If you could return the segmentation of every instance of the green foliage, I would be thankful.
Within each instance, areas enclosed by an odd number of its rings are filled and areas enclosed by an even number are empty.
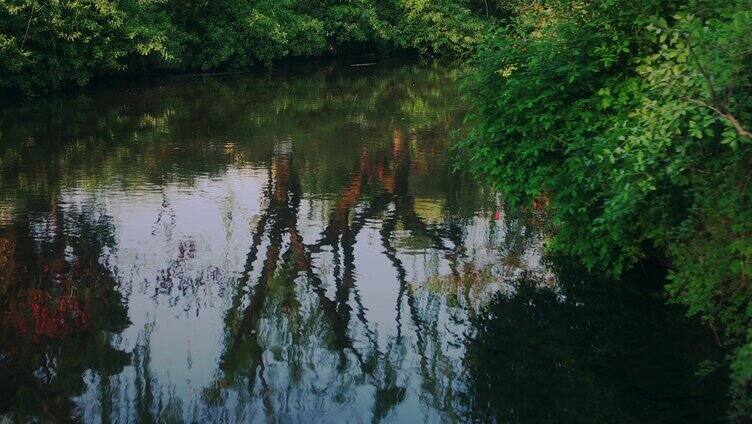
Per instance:
[[[453,55],[467,51],[475,45],[489,21],[464,4],[464,0],[396,0],[386,1],[364,0],[226,0],[210,1],[168,0],[0,0],[0,87],[35,93],[74,84],[83,85],[95,75],[107,72],[141,72],[150,68],[166,68],[170,70],[239,70],[258,65],[269,66],[276,60],[291,57],[314,57],[351,52],[386,52],[398,50],[414,51],[424,55]]]
[[[0,4],[0,72],[0,88],[7,87],[19,88],[24,91],[36,91],[46,88],[57,88],[70,82],[85,84],[96,71],[123,69],[129,57],[135,54],[145,56],[153,54],[164,60],[172,60],[174,48],[165,27],[165,16],[155,12],[160,0],[81,0],[75,1],[45,0],[2,0]]]
[[[427,0],[401,0],[400,5],[400,18],[396,27],[394,39],[400,47],[418,50],[422,54],[432,55],[443,54],[450,54],[457,55],[471,50],[478,41],[478,35],[484,31],[486,23],[472,13],[469,9],[459,2],[448,0],[431,1]]]
[[[740,399],[748,395],[752,374],[752,332],[752,294],[748,285],[752,255],[752,200],[748,189],[752,173],[752,103],[749,98],[752,74],[752,10],[748,1],[559,0],[520,9],[507,28],[498,29],[481,47],[464,90],[476,108],[469,120],[473,127],[461,147],[472,170],[493,182],[512,203],[525,204],[544,197],[557,229],[549,248],[580,257],[586,265],[619,274],[647,254],[665,252],[672,269],[668,290],[672,300],[687,304],[691,315],[698,315],[725,333],[723,339],[735,353],[732,360],[736,395]]]

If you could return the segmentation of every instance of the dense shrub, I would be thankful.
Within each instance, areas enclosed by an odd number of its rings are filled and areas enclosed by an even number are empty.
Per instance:
[[[700,315],[720,332],[733,353],[731,365],[740,406],[752,382],[752,295],[749,285],[752,255],[752,201],[749,188],[752,180],[752,10],[749,1],[723,0],[672,1],[654,0],[555,0],[519,6],[508,27],[497,29],[481,47],[465,89],[474,106],[469,136],[460,146],[473,170],[493,182],[513,204],[547,203],[556,229],[549,248],[580,257],[586,265],[619,274],[646,255],[665,255],[672,270],[668,290],[672,300],[687,304],[692,315]]]
[[[471,10],[461,3],[456,1],[439,0],[434,2],[423,0],[403,0],[401,4],[399,21],[395,31],[394,39],[398,46],[418,50],[421,54],[436,55],[443,54],[460,55],[471,50],[478,40],[478,36],[483,33],[486,22],[478,18]]]
[[[167,68],[173,70],[239,70],[260,65],[269,66],[276,60],[291,57],[314,57],[352,52],[392,52],[396,50],[410,50],[426,55],[456,54],[473,48],[489,21],[460,0],[278,0],[219,0],[215,1],[163,0],[0,0],[0,87],[35,93],[72,84],[84,85],[95,74],[107,72],[142,72],[150,68]]]
[[[36,91],[47,88],[57,88],[70,82],[85,83],[95,71],[122,69],[131,55],[147,56],[154,54],[165,60],[172,60],[176,47],[172,45],[166,16],[160,13],[156,8],[158,0],[91,0],[71,1],[49,0],[8,0],[0,2],[0,79],[0,87],[15,87],[25,91]]]

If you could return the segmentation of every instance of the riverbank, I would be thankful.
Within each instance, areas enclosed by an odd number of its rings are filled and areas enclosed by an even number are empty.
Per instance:
[[[441,63],[451,67],[456,66],[458,62],[451,58],[424,58],[409,52],[402,52],[381,56],[373,54],[354,54],[313,58],[288,58],[277,61],[268,67],[255,67],[246,70],[232,71],[215,71],[203,72],[199,70],[185,71],[166,69],[153,70],[146,73],[113,73],[93,76],[85,85],[71,85],[44,93],[28,93],[7,89],[0,92],[0,107],[13,107],[26,104],[35,104],[41,96],[52,101],[57,101],[72,97],[89,96],[97,96],[103,92],[145,90],[157,86],[179,84],[181,80],[187,83],[197,79],[255,77],[298,77],[328,69],[332,72],[352,68],[379,66],[392,66],[399,67],[411,64],[426,63]]]
[[[234,72],[269,67],[286,59],[340,57],[344,55],[370,53],[382,56],[408,52],[424,56],[457,56],[472,49],[490,21],[487,12],[458,0],[444,0],[430,3],[407,1],[381,3],[370,0],[312,3],[301,1],[276,2],[223,0],[206,4],[176,0],[142,0],[50,3],[44,0],[29,0],[20,5],[0,4],[0,89],[12,90],[28,95],[85,85],[94,78],[117,75],[143,75],[151,73],[201,73]]]

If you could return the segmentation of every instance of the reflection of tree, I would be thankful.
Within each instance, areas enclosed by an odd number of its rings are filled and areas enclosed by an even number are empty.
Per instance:
[[[297,225],[302,195],[297,172],[290,152],[273,155],[265,194],[267,207],[256,224],[245,266],[226,318],[227,340],[220,367],[225,377],[206,393],[211,399],[219,395],[218,390],[233,381],[249,383],[248,392],[253,394],[256,383],[261,386],[258,391],[268,418],[273,418],[275,406],[264,374],[265,331],[284,331],[285,322],[271,328],[261,325],[264,319],[276,319],[269,312],[270,305],[277,304],[290,329],[294,349],[303,349],[302,340],[324,335],[329,350],[337,355],[341,373],[347,369],[349,360],[354,360],[358,374],[376,388],[375,417],[384,417],[388,410],[404,399],[405,389],[397,385],[398,363],[393,361],[403,342],[401,334],[404,303],[408,306],[407,316],[417,336],[417,351],[421,356],[421,372],[427,389],[436,384],[432,375],[439,371],[431,368],[424,334],[427,330],[436,336],[439,330],[426,328],[417,305],[413,286],[406,281],[407,273],[393,246],[398,221],[411,236],[425,237],[435,249],[454,262],[464,254],[460,233],[435,228],[423,221],[416,212],[409,188],[411,159],[401,131],[396,130],[386,154],[362,151],[347,185],[331,207],[327,224],[315,242],[306,244]],[[355,241],[368,220],[385,215],[380,233],[382,246],[398,277],[399,291],[396,308],[399,333],[386,352],[381,352],[367,321],[355,279]],[[322,319],[310,328],[300,324],[307,321],[294,285],[304,282]],[[334,291],[331,299],[314,263],[318,255],[329,251],[333,258]],[[357,326],[366,343],[356,343],[350,334]],[[293,368],[301,366],[294,358],[287,358]],[[343,378],[342,385],[356,383]],[[441,348],[435,348],[432,353],[441,355]],[[254,273],[257,263],[261,268]]]
[[[459,105],[453,92],[455,74],[439,67],[407,66],[342,73],[326,70],[291,79],[247,77],[194,83],[184,80],[123,96],[118,93],[55,102],[30,110],[12,110],[0,124],[0,207],[9,198],[11,220],[18,227],[7,240],[31,239],[37,216],[12,216],[20,210],[51,210],[45,199],[71,188],[87,194],[113,189],[139,193],[161,187],[163,196],[152,233],[174,255],[154,266],[136,265],[129,281],[122,256],[102,253],[114,249],[114,241],[106,237],[71,247],[79,238],[112,233],[106,220],[99,222],[90,212],[84,223],[65,218],[69,229],[47,243],[47,250],[13,256],[34,271],[13,279],[13,297],[2,292],[2,305],[9,304],[41,274],[42,266],[67,268],[80,257],[100,280],[87,292],[88,278],[72,273],[67,284],[75,300],[88,296],[103,300],[90,314],[103,321],[99,335],[121,330],[123,305],[115,305],[114,280],[96,260],[112,259],[117,265],[107,267],[122,279],[126,293],[138,279],[158,303],[197,309],[209,296],[201,288],[226,281],[233,271],[208,265],[199,269],[205,250],[201,239],[189,235],[176,239],[181,206],[171,198],[171,187],[194,187],[194,182],[224,176],[227,171],[268,168],[263,213],[252,225],[251,241],[239,279],[230,285],[219,377],[203,393],[210,414],[233,414],[216,406],[235,395],[238,409],[251,408],[271,419],[293,409],[294,391],[305,392],[298,403],[345,405],[359,387],[369,386],[375,397],[373,420],[384,418],[414,393],[402,372],[406,365],[418,371],[422,386],[420,400],[428,408],[447,412],[454,403],[451,383],[458,366],[443,349],[450,335],[446,323],[437,319],[443,300],[410,284],[411,260],[424,251],[446,263],[453,275],[460,275],[471,260],[463,240],[479,209],[491,204],[476,187],[451,178],[446,161],[447,134],[459,117]],[[132,366],[121,377],[93,379],[102,417],[118,416],[124,407],[118,396],[137,411],[140,421],[157,421],[197,411],[156,378],[162,373],[152,366],[148,331],[143,333],[132,353]],[[395,284],[397,336],[384,341],[376,320],[370,320],[355,264],[364,259],[356,248],[359,237],[374,235],[397,280]],[[73,346],[79,335],[93,333],[78,321],[79,313],[65,312],[69,329],[57,333]],[[330,209],[312,238],[304,215],[316,201]],[[51,281],[37,285],[50,306],[63,297]],[[307,383],[326,380],[328,370],[337,372],[327,391]],[[91,346],[104,353],[108,344],[101,340]],[[22,374],[31,375],[31,364],[19,364]],[[149,302],[143,292],[134,291],[136,301]],[[104,367],[100,363],[87,365],[96,373]],[[111,360],[115,373],[123,361]],[[0,279],[4,279],[8,267],[0,267]],[[280,376],[279,363],[287,367]]]
[[[264,165],[270,153],[269,140],[281,134],[309,142],[303,148],[309,161],[300,180],[308,192],[318,192],[338,185],[348,163],[332,160],[338,156],[356,154],[374,130],[394,119],[394,111],[399,110],[412,129],[420,130],[449,125],[457,116],[456,71],[437,65],[372,68],[367,72],[335,72],[327,68],[293,78],[242,77],[235,78],[165,81],[157,87],[130,91],[102,90],[101,94],[62,99],[47,99],[27,107],[5,108],[0,119],[0,184],[5,189],[0,196],[22,192],[27,181],[51,188],[75,184],[83,179],[89,184],[160,185],[175,181],[191,181],[198,175],[217,174],[233,163]],[[339,143],[337,134],[348,134],[354,143]]]
[[[151,368],[151,352],[150,339],[153,328],[153,323],[147,325],[139,337],[138,344],[134,349],[132,355],[132,363],[136,374],[134,384],[135,391],[132,408],[135,412],[138,423],[177,423],[183,421],[183,410],[181,401],[176,397],[174,391],[167,391],[166,395],[160,388],[159,383],[153,375]],[[109,415],[103,414],[104,421],[109,421]]]
[[[470,392],[468,410],[473,412],[475,420],[483,422],[527,423],[567,422],[600,423],[714,422],[725,411],[722,384],[717,375],[700,380],[694,373],[701,355],[697,349],[709,345],[709,334],[701,334],[699,324],[686,321],[680,310],[667,310],[651,284],[664,279],[650,267],[616,282],[590,275],[565,259],[555,261],[559,283],[556,291],[544,287],[540,281],[523,278],[516,283],[514,294],[498,294],[472,322],[474,329],[466,344]]]
[[[65,421],[75,415],[71,398],[84,392],[83,372],[91,368],[103,379],[120,372],[128,360],[128,354],[111,347],[111,335],[127,327],[127,315],[115,282],[110,273],[99,261],[100,252],[107,245],[111,245],[112,226],[106,216],[99,216],[88,205],[81,211],[63,210],[54,196],[47,206],[48,213],[40,218],[44,228],[41,233],[29,225],[36,218],[31,215],[16,221],[16,225],[4,228],[0,234],[0,256],[4,257],[0,294],[0,359],[0,377],[3,381],[0,390],[0,411],[19,421],[34,417],[44,420]]]

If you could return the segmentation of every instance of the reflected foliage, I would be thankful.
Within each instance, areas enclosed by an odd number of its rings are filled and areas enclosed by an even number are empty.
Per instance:
[[[3,312],[0,322],[0,377],[3,381],[0,410],[16,421],[24,421],[32,417],[45,421],[65,420],[78,414],[71,399],[85,392],[84,372],[92,372],[104,378],[119,373],[129,361],[128,354],[110,345],[113,337],[128,325],[127,311],[112,275],[98,260],[101,250],[112,246],[111,225],[106,216],[100,216],[90,205],[82,211],[63,210],[53,197],[44,215],[26,216],[14,225],[0,230],[0,244],[3,260],[0,276],[0,308]],[[36,230],[28,226],[39,219],[37,238],[33,237]]]
[[[275,145],[270,140],[305,140],[306,144],[292,143],[292,148],[301,152],[301,178],[307,189],[323,194],[346,185],[352,161],[357,161],[363,147],[373,150],[388,147],[393,126],[414,134],[411,145],[426,152],[421,157],[424,168],[431,157],[444,156],[440,145],[415,146],[414,136],[440,134],[447,144],[446,134],[459,120],[456,84],[457,70],[446,72],[437,64],[428,70],[423,67],[399,66],[394,70],[384,67],[348,73],[333,67],[301,76],[172,79],[159,86],[142,90],[114,104],[111,99],[125,96],[120,89],[93,97],[81,96],[71,99],[59,99],[6,110],[0,116],[0,168],[4,194],[10,188],[44,190],[72,184],[83,178],[91,186],[116,183],[127,185],[162,184],[174,181],[186,182],[197,175],[223,172],[229,164],[268,164]],[[436,188],[451,180],[446,172],[440,181],[428,179]]]

